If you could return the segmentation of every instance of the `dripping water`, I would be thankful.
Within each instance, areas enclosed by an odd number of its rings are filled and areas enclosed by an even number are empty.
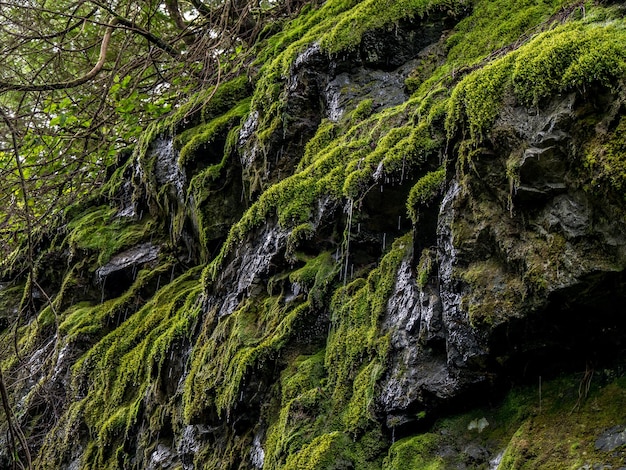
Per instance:
[[[104,303],[105,289],[106,280],[106,276],[105,276],[102,281],[101,294],[101,299],[100,303],[102,304]]]
[[[343,281],[344,279],[344,287],[347,283],[348,265],[350,250],[349,252],[350,246],[351,228],[353,212],[353,201],[351,198],[350,201],[348,216],[347,235],[346,240],[345,263]]]

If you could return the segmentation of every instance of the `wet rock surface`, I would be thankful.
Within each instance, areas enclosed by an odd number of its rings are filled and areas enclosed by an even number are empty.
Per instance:
[[[154,159],[154,175],[156,182],[159,186],[171,186],[172,193],[183,203],[185,195],[186,178],[178,163],[178,152],[174,149],[173,138],[165,136],[159,136],[151,145],[150,151],[147,156],[148,159]]]
[[[346,290],[387,281],[369,277],[397,238],[413,229],[413,244],[399,264],[379,318],[371,321],[385,340],[348,358],[356,362],[347,386],[353,394],[338,398],[338,423],[351,420],[344,408],[372,411],[368,423],[345,434],[355,442],[379,425],[378,434],[366,437],[388,446],[426,426],[436,417],[487,399],[488,393],[544,375],[553,376],[587,363],[602,364],[626,348],[624,309],[626,301],[626,224],[619,209],[588,191],[583,180],[579,136],[596,130],[579,126],[586,113],[604,114],[606,109],[588,111],[575,92],[556,97],[540,109],[529,109],[512,102],[504,107],[483,145],[462,165],[455,160],[459,142],[451,140],[443,151],[419,171],[449,165],[445,191],[423,207],[419,222],[410,227],[404,205],[414,178],[388,178],[382,164],[372,167],[372,190],[357,201],[329,192],[315,203],[305,224],[281,223],[274,208],[237,236],[215,261],[218,250],[245,209],[269,186],[294,173],[308,141],[325,118],[338,124],[368,98],[375,113],[408,100],[404,81],[445,30],[445,20],[434,15],[427,24],[401,23],[393,36],[382,30],[367,33],[358,49],[332,56],[313,43],[298,56],[281,88],[284,107],[280,122],[264,140],[258,136],[264,110],[254,110],[237,130],[239,153],[227,156],[236,161],[207,197],[211,209],[187,195],[188,178],[179,166],[171,138],[158,137],[147,151],[151,168],[142,168],[144,180],[168,188],[169,199],[182,211],[182,234],[170,235],[171,248],[145,242],[115,255],[94,273],[102,292],[100,304],[126,293],[139,269],[156,265],[163,251],[185,243],[191,254],[199,233],[189,230],[187,204],[202,206],[208,227],[203,239],[208,268],[202,274],[201,295],[192,303],[182,297],[152,328],[172,327],[172,342],[155,350],[155,358],[136,378],[152,382],[138,402],[137,418],[129,428],[114,431],[134,437],[128,447],[138,451],[134,467],[153,469],[195,468],[197,456],[207,451],[224,458],[238,451],[238,468],[262,468],[276,456],[267,453],[269,413],[288,431],[304,426],[287,439],[299,440],[326,411],[321,403],[329,399],[324,379],[306,377],[299,367],[319,351],[329,350],[336,326],[359,315],[356,308],[337,319],[342,302],[327,285]],[[456,461],[457,468],[498,468],[505,454],[489,442],[471,441],[494,422],[481,416],[461,428],[472,436],[448,442],[433,451],[440,458]],[[60,348],[45,383],[54,397],[75,386],[83,397],[88,392],[71,379],[70,369],[87,346]],[[54,351],[54,340],[47,339],[25,363],[24,389],[37,385],[44,362]],[[625,429],[620,424],[597,437],[595,449],[608,453],[626,445]],[[137,212],[129,185],[122,187],[120,217],[134,218]],[[374,393],[360,391],[355,376],[369,359],[375,366],[366,378]],[[169,314],[181,307],[198,315],[171,326]],[[327,252],[334,263],[325,274],[313,261]],[[328,373],[333,362],[326,357],[318,363],[320,377]],[[70,468],[81,468],[79,454],[64,457]],[[133,394],[133,387],[112,391],[120,401]],[[107,328],[127,318],[119,313],[103,321]],[[145,300],[137,293],[129,302],[133,313]],[[336,468],[354,468],[338,451]],[[229,402],[217,403],[235,381]],[[207,371],[204,376],[190,365],[196,359]],[[178,259],[170,281],[184,268]],[[193,409],[189,403],[201,395],[200,409]],[[265,336],[259,334],[269,324],[275,330]],[[87,444],[87,431],[81,430],[80,444]],[[201,378],[186,389],[194,372]],[[173,226],[174,216],[168,212],[166,226]],[[288,373],[303,375],[290,383]],[[421,258],[428,260],[428,269],[419,266]],[[221,355],[230,359],[218,364]]]
[[[114,273],[131,269],[137,270],[142,265],[155,261],[159,254],[159,247],[150,243],[146,243],[132,248],[116,255],[105,265],[96,270],[96,275],[99,282],[104,282],[108,276]]]

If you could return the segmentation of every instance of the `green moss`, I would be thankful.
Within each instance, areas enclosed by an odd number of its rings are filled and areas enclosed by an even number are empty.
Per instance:
[[[541,467],[549,469],[566,468],[578,468],[601,461],[605,465],[623,466],[623,457],[620,452],[605,452],[595,447],[595,442],[601,432],[612,427],[626,419],[623,411],[626,400],[626,391],[621,381],[616,381],[605,387],[599,388],[593,386],[588,396],[578,395],[584,382],[562,380],[544,384],[543,396],[540,413],[538,410],[539,402],[535,400],[533,413],[524,420],[509,440],[500,465],[504,469],[528,469]]]
[[[470,320],[473,324],[488,323],[496,323],[513,315],[516,311],[515,307],[521,303],[526,292],[526,288],[520,276],[510,272],[495,259],[471,263],[467,268],[463,270],[461,275],[464,281],[470,285],[469,293],[462,300],[462,306],[468,311]]]
[[[327,341],[325,366],[330,371],[328,385],[331,391],[331,398],[336,411],[344,410],[344,422],[351,431],[356,432],[363,429],[371,417],[370,407],[372,388],[384,363],[389,345],[389,339],[379,334],[379,321],[386,307],[386,303],[395,283],[395,278],[398,267],[410,245],[410,237],[403,237],[395,242],[391,250],[381,261],[379,268],[372,271],[366,280],[358,279],[335,291],[331,306],[331,315],[332,329]]]
[[[166,212],[169,205],[163,198],[163,188],[156,182],[155,163],[156,157],[148,158],[148,149],[158,136],[174,136],[180,130],[189,126],[189,122],[196,125],[184,133],[186,137],[180,158],[181,163],[186,164],[192,161],[198,149],[210,142],[217,134],[228,131],[228,127],[236,123],[247,113],[249,104],[250,86],[247,76],[242,75],[214,87],[210,87],[195,94],[179,107],[169,116],[153,123],[142,133],[134,149],[130,160],[141,162],[146,189],[149,202],[158,204],[162,212]],[[182,146],[182,139],[177,139],[177,145]]]
[[[421,255],[418,263],[417,272],[417,285],[423,289],[427,284],[432,274],[434,266],[435,256],[434,250],[424,249]]]
[[[484,67],[465,78],[453,91],[449,105],[446,121],[449,136],[453,135],[459,125],[465,122],[469,123],[469,132],[472,139],[480,141],[484,138],[483,133],[493,122],[497,116],[503,103],[505,91],[510,86],[513,62],[513,55],[507,55],[506,57]]]
[[[297,259],[296,251],[301,243],[312,239],[315,234],[315,228],[310,222],[306,222],[295,227],[291,232],[288,239],[287,244],[285,258],[294,263]]]
[[[462,10],[465,2],[461,1],[405,0],[398,0],[384,3],[374,0],[366,0],[359,3],[339,19],[334,27],[322,37],[321,42],[322,48],[334,53],[352,48],[360,44],[363,34],[368,31],[392,25],[400,20],[418,17],[422,18],[438,10],[444,10],[451,15]]]
[[[501,453],[500,469],[522,469],[545,468],[550,469],[579,468],[599,462],[613,466],[623,465],[623,454],[618,448],[616,452],[606,452],[595,448],[596,440],[601,433],[624,420],[624,404],[626,393],[624,378],[607,369],[603,372],[589,370],[548,380],[537,380],[534,385],[512,388],[502,400],[494,400],[491,405],[436,420],[429,432],[404,438],[392,444],[382,465],[382,469],[419,468],[445,469],[462,467],[481,468],[487,463],[476,462],[471,454],[465,454],[468,448],[482,448],[493,457]],[[485,426],[475,426],[482,421]]]
[[[328,253],[323,253],[309,260],[299,269],[292,272],[289,277],[290,282],[299,284],[303,291],[302,297],[290,302],[284,302],[284,292],[262,299],[256,298],[243,302],[234,313],[221,319],[202,334],[193,353],[192,366],[185,388],[185,412],[189,420],[209,407],[215,406],[219,413],[228,415],[239,398],[242,385],[253,368],[280,353],[292,340],[298,329],[323,302],[339,267]],[[212,325],[215,320],[210,315],[205,324]]]
[[[68,233],[66,241],[72,251],[87,250],[95,253],[97,266],[102,266],[110,260],[111,256],[124,249],[135,245],[149,238],[152,231],[155,227],[154,223],[150,218],[146,218],[138,223],[122,217],[116,217],[117,209],[107,206],[101,206],[88,210],[68,223],[67,227]]]
[[[626,189],[626,143],[623,136],[626,135],[626,118],[621,117],[617,126],[613,132],[607,135],[601,135],[595,143],[593,141],[585,153],[585,167],[589,170],[590,176],[589,189],[593,192],[601,191],[607,185],[611,187],[619,193],[625,194],[624,189]]]
[[[623,19],[605,16],[602,23],[590,4],[586,18],[551,28],[546,20],[567,2],[522,0],[504,1],[329,0],[284,24],[283,30],[259,44],[258,60],[248,69],[258,82],[251,102],[249,78],[245,75],[197,94],[170,117],[147,130],[132,155],[141,161],[153,214],[171,222],[176,234],[191,216],[204,246],[222,238],[231,227],[220,253],[198,280],[200,266],[154,292],[161,276],[168,276],[173,265],[165,260],[151,270],[140,271],[135,282],[121,297],[97,304],[93,301],[76,302],[71,293],[80,290],[81,271],[105,264],[114,254],[146,239],[157,224],[148,218],[138,224],[115,217],[116,210],[103,206],[81,213],[68,226],[67,244],[74,258],[86,251],[91,260],[68,270],[53,306],[40,312],[38,323],[19,330],[21,350],[31,349],[58,320],[61,345],[85,344],[88,349],[73,368],[70,395],[81,398],[67,408],[45,441],[37,461],[42,466],[66,463],[77,441],[89,435],[82,468],[128,468],[136,457],[125,452],[124,443],[136,435],[138,423],[149,423],[151,437],[169,420],[177,426],[204,421],[215,413],[230,419],[253,377],[268,382],[274,400],[260,411],[267,430],[265,467],[271,468],[453,468],[438,450],[447,444],[450,428],[467,438],[467,414],[438,422],[431,433],[405,438],[392,445],[383,464],[382,459],[389,444],[375,411],[376,388],[387,367],[389,337],[382,336],[380,324],[401,263],[411,249],[410,236],[401,238],[375,268],[366,267],[361,277],[335,285],[340,267],[329,252],[315,252],[316,219],[320,201],[329,198],[339,207],[347,205],[357,212],[372,189],[420,177],[406,201],[413,221],[417,225],[417,210],[438,195],[446,176],[441,160],[458,155],[470,161],[506,101],[536,107],[556,93],[618,85],[624,74]],[[377,112],[367,99],[341,122],[322,121],[293,174],[266,189],[262,174],[258,181],[259,196],[237,223],[239,212],[213,226],[218,209],[233,198],[218,199],[223,184],[234,181],[229,159],[235,155],[239,124],[251,108],[259,112],[259,124],[252,144],[262,150],[290,122],[284,106],[285,82],[297,56],[316,41],[325,53],[335,55],[358,47],[366,30],[390,28],[402,21],[440,13],[445,9],[469,15],[437,45],[438,56],[427,59],[410,84],[413,95],[406,103]],[[567,449],[555,452],[563,462],[585,464],[584,452],[594,453],[591,432],[569,437],[565,428],[553,431],[565,408],[555,405],[566,396],[547,391],[539,413],[534,390],[519,393],[490,415],[482,445],[510,446],[503,462],[511,468],[535,467],[558,461],[547,454],[549,439],[569,439]],[[473,322],[497,322],[533,289],[544,289],[555,280],[553,272],[567,251],[558,236],[552,240],[528,240],[527,265],[515,273],[495,259],[468,265],[454,274],[473,291],[462,300]],[[292,267],[275,274],[269,286],[254,286],[231,315],[219,318],[217,311],[203,311],[202,292],[209,292],[225,258],[250,231],[275,219],[289,234],[286,256]],[[145,152],[158,134],[174,135],[186,127],[185,119],[195,126],[175,138],[181,151],[179,163],[191,172],[188,207],[168,201],[168,188],[157,187]],[[623,119],[616,130],[599,139],[586,155],[591,182],[623,189]],[[245,466],[252,433],[224,426],[226,435],[198,451],[194,465],[205,468]],[[167,404],[162,387],[168,355],[180,344],[194,344],[183,391]],[[609,426],[623,407],[622,389],[618,385],[594,395],[604,411],[597,422]],[[433,253],[423,252],[418,267],[418,285],[423,288],[428,282],[435,262]],[[203,147],[225,139],[225,148],[211,161],[202,160]],[[116,171],[109,187],[109,196],[120,190],[124,174],[136,160]],[[466,242],[469,223],[455,225],[455,242]],[[285,298],[289,282],[302,288],[297,298]],[[593,415],[583,402],[577,405],[587,424]],[[447,151],[444,130],[460,147]],[[2,290],[0,304],[10,308],[9,294]],[[171,416],[182,401],[185,416]],[[470,209],[482,216],[490,211],[476,205]]]
[[[149,277],[153,278],[171,271],[170,267],[166,265],[149,272],[141,272],[134,286],[122,297],[95,306],[77,305],[68,311],[60,327],[67,342],[79,337],[83,339],[102,328],[105,319],[123,315],[124,310],[129,314],[120,325],[101,339],[73,365],[71,390],[76,395],[81,390],[90,390],[89,394],[81,400],[79,407],[70,407],[61,417],[56,427],[60,435],[49,435],[38,457],[39,461],[51,463],[62,461],[64,453],[69,453],[70,449],[59,445],[59,441],[72,443],[70,436],[77,427],[86,426],[91,436],[93,445],[87,450],[81,468],[124,468],[131,457],[125,453],[123,445],[146,403],[163,373],[161,368],[170,350],[177,342],[190,335],[200,310],[198,299],[201,285],[197,278],[198,270],[192,270],[159,290],[155,296],[135,311],[139,286]]]
[[[584,92],[586,88],[596,84],[612,88],[623,76],[626,69],[625,55],[622,45],[626,37],[626,31],[623,22],[604,23],[582,22],[572,22],[538,35],[526,44],[464,78],[454,90],[449,105],[446,126],[450,137],[466,122],[471,138],[478,143],[484,138],[483,132],[489,128],[499,113],[507,93],[512,95],[525,105],[535,105],[557,93],[576,91]]]
[[[200,149],[212,144],[215,139],[226,134],[233,126],[238,125],[243,117],[248,115],[250,103],[250,99],[248,98],[237,103],[233,108],[204,124],[201,124],[182,133],[176,136],[175,142],[176,146],[180,148],[178,163],[180,167],[184,167],[197,158],[197,154]]]
[[[440,139],[433,137],[427,122],[414,125],[409,121],[411,112],[418,103],[416,98],[407,103],[387,109],[354,126],[349,123],[343,125],[351,126],[346,132],[340,133],[338,125],[327,122],[322,124],[308,145],[296,173],[267,188],[231,229],[220,253],[207,269],[205,275],[206,283],[214,279],[225,257],[245,235],[271,217],[276,216],[282,228],[305,227],[313,218],[321,198],[328,196],[334,199],[350,198],[356,201],[362,200],[368,192],[379,185],[377,179],[385,175],[401,181],[407,175],[437,155]],[[294,235],[290,242],[295,242],[298,236]]]
[[[318,10],[313,10],[285,25],[284,30],[269,40],[263,54],[259,55],[258,64],[264,64],[260,71],[260,77],[253,97],[252,108],[260,111],[259,138],[261,144],[281,126],[285,116],[281,96],[283,89],[282,85],[299,54],[314,43],[319,43],[322,49],[330,54],[352,49],[358,46],[364,33],[368,30],[389,27],[404,19],[421,18],[438,11],[444,11],[453,16],[461,12],[465,7],[465,1],[396,0],[382,4],[374,0],[359,2],[351,0],[333,0],[325,2]]]
[[[440,445],[440,439],[438,435],[428,433],[406,438],[398,441],[392,445],[386,458],[383,463],[383,470],[401,470],[409,468],[412,469],[437,470],[446,468],[443,458],[436,456],[436,451]]]
[[[313,441],[305,446],[298,452],[289,456],[283,470],[329,470],[342,468],[345,464],[342,457],[342,451],[346,444],[347,437],[338,432],[333,432],[316,437]]]
[[[350,118],[353,123],[357,124],[364,119],[368,118],[372,114],[373,100],[371,99],[364,99],[359,103],[351,114]]]
[[[304,155],[298,166],[298,170],[303,170],[314,162],[316,157],[321,154],[327,148],[329,144],[335,140],[338,126],[331,121],[327,120],[323,120],[318,127],[316,133],[306,144]]]
[[[281,374],[278,410],[271,422],[265,447],[267,468],[305,468],[309,465],[319,465],[313,468],[336,468],[331,465],[352,465],[356,468],[367,469],[380,468],[381,453],[387,443],[374,416],[376,386],[383,372],[390,339],[379,334],[379,321],[394,284],[396,272],[410,245],[410,239],[405,237],[395,243],[391,251],[382,260],[379,268],[374,270],[368,279],[357,279],[336,290],[330,307],[332,326],[326,348],[313,355],[295,358]],[[329,254],[325,254],[308,262],[292,274],[294,281],[312,283],[314,268]],[[325,457],[327,449],[332,449],[336,459],[329,463]],[[316,281],[322,271],[321,267],[315,275]],[[327,440],[333,435],[332,446]]]
[[[539,25],[566,4],[568,0],[492,0],[472,2],[472,14],[460,21],[448,39],[446,44],[449,50],[447,60],[448,64],[458,67],[473,65],[492,53],[526,38],[536,32]]]
[[[280,297],[271,297],[259,304],[255,301],[247,301],[235,312],[220,321],[214,329],[198,340],[193,354],[191,371],[185,385],[185,415],[189,421],[208,408],[215,407],[219,413],[228,415],[238,399],[241,387],[251,369],[282,349],[290,339],[296,324],[309,310],[309,303],[284,306],[280,305]]]
[[[22,283],[21,285],[0,285],[0,318],[6,319],[8,325],[9,319],[15,316],[19,308],[24,292],[25,287]]]
[[[356,434],[363,429],[367,429],[368,425],[376,423],[374,417],[376,384],[383,374],[385,370],[383,360],[375,359],[361,369],[354,379],[352,394],[342,414],[342,419],[344,428],[347,432]]]
[[[413,223],[417,224],[419,217],[419,208],[429,203],[441,193],[445,182],[446,172],[444,166],[437,170],[428,173],[419,179],[417,183],[412,187],[407,200],[407,210]]]
[[[325,397],[321,387],[325,375],[324,362],[324,349],[311,356],[299,356],[282,372],[280,381],[281,391],[280,410],[277,417],[269,428],[265,445],[266,453],[265,468],[280,468],[284,463],[287,456],[294,454],[314,436],[315,429],[324,422],[319,418],[325,414],[323,403]]]

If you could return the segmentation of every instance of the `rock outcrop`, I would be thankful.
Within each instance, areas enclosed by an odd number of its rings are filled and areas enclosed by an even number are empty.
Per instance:
[[[38,468],[222,469],[519,468],[552,462],[541,447],[548,432],[573,440],[560,458],[569,465],[618,464],[622,458],[624,416],[610,416],[625,400],[622,375],[626,334],[626,218],[623,144],[626,55],[606,57],[592,51],[625,38],[621,8],[595,5],[587,18],[576,16],[582,5],[563,2],[557,14],[542,4],[507,30],[491,30],[503,19],[484,2],[396,2],[384,13],[363,1],[351,7],[329,0],[275,34],[266,64],[252,63],[249,79],[234,78],[213,93],[209,112],[150,131],[116,175],[125,182],[69,212],[56,235],[41,239],[34,286],[15,260],[5,265],[0,290],[0,327],[6,340],[14,336],[19,356],[5,349],[2,359],[17,424],[24,430]],[[597,419],[580,434],[561,428],[562,402],[588,419],[588,394],[596,392]],[[573,46],[572,34],[582,42],[570,56],[554,45]],[[22,312],[18,330],[6,330],[15,312]],[[13,457],[0,449],[0,467]],[[539,382],[538,396],[522,387]],[[481,40],[490,30],[496,47]]]

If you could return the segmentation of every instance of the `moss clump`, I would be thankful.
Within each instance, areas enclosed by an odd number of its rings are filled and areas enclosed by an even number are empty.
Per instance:
[[[101,266],[108,262],[111,256],[125,248],[136,245],[150,237],[151,232],[156,228],[152,219],[146,218],[138,223],[126,218],[117,217],[117,209],[106,206],[100,206],[86,211],[69,222],[67,226],[68,233],[66,242],[73,253],[82,250],[94,252],[96,265]]]
[[[206,124],[225,114],[243,100],[250,95],[250,85],[248,79],[244,74],[226,82],[200,91],[188,99],[169,116],[150,125],[142,134],[133,152],[133,157],[140,160],[144,159],[147,149],[157,136],[162,134],[173,135],[190,125],[194,127],[200,124]],[[147,170],[148,166],[145,161],[144,166]]]
[[[337,274],[339,269],[339,265],[334,260],[331,254],[327,252],[324,252],[315,258],[307,259],[305,265],[300,268],[290,272],[289,277],[289,281],[293,284],[297,284],[299,288],[308,294],[308,298],[316,307],[323,303],[323,296],[328,290],[329,285],[333,281]]]
[[[557,93],[572,91],[583,91],[594,84],[611,87],[620,81],[626,69],[626,55],[622,46],[626,37],[626,29],[622,21],[608,23],[592,23],[590,19],[586,22],[574,22],[559,26],[550,31],[540,34],[523,46],[464,78],[454,90],[449,105],[446,123],[449,137],[466,123],[471,137],[476,142],[480,142],[484,137],[483,133],[495,120],[503,104],[505,95],[512,95],[524,105],[537,105],[543,100]]]
[[[401,20],[410,19],[417,17],[422,18],[437,11],[444,11],[451,16],[459,14],[467,4],[463,1],[404,0],[381,3],[375,0],[367,0],[358,3],[345,14],[341,16],[337,22],[322,38],[320,43],[322,48],[332,53],[348,50],[359,45],[363,34],[369,31],[389,26]]]
[[[0,283],[0,322],[2,322],[2,326],[1,331],[8,327],[11,318],[16,317],[24,293],[25,285],[5,285]]]
[[[373,99],[364,99],[359,103],[351,114],[350,118],[352,123],[357,124],[364,119],[368,118],[372,114],[373,108]]]
[[[214,279],[224,258],[244,236],[267,219],[276,216],[281,227],[287,228],[303,227],[313,219],[320,199],[327,197],[337,200],[348,198],[358,203],[375,187],[385,184],[385,179],[402,182],[412,172],[421,167],[436,156],[441,138],[425,121],[413,126],[410,120],[410,113],[417,105],[419,100],[415,98],[408,102],[385,110],[354,126],[349,126],[346,132],[340,133],[341,126],[327,122],[322,124],[308,145],[296,173],[269,187],[232,227],[220,253],[208,268],[205,274],[207,280]]]
[[[78,305],[69,310],[60,327],[70,341],[80,335],[83,339],[94,332],[94,325],[104,318],[120,315],[126,310],[128,317],[119,318],[120,325],[97,342],[73,366],[71,391],[75,396],[89,389],[88,394],[63,414],[55,427],[59,435],[49,433],[38,456],[38,462],[53,465],[60,464],[72,449],[60,444],[74,445],[71,436],[77,428],[87,428],[92,438],[81,462],[81,468],[125,468],[133,457],[124,451],[124,442],[133,437],[130,434],[152,394],[158,392],[160,377],[168,372],[161,370],[172,348],[189,336],[200,312],[199,297],[201,286],[197,278],[198,270],[192,269],[160,290],[140,308],[133,310],[137,292],[133,289],[123,297],[96,306]],[[146,277],[169,273],[169,266],[140,274],[137,283]]]
[[[315,227],[309,222],[307,222],[294,227],[289,236],[287,243],[285,257],[291,262],[297,261],[298,256],[296,252],[301,243],[312,239],[315,234]]]
[[[315,438],[298,452],[290,455],[283,469],[286,470],[319,470],[323,469],[328,470],[339,469],[344,468],[345,462],[342,453],[348,437],[338,432],[332,432]]]
[[[512,470],[541,468],[554,469],[591,467],[599,462],[607,466],[619,467],[624,464],[623,450],[605,451],[596,446],[597,439],[606,431],[619,424],[623,430],[626,383],[623,376],[615,375],[619,368],[601,372],[592,370],[541,381],[531,386],[521,386],[511,389],[502,400],[495,400],[491,405],[439,419],[427,433],[406,437],[392,444],[381,468],[387,470],[406,468],[442,469],[463,467],[472,468],[486,468],[499,459],[498,469]]]
[[[284,92],[283,84],[298,56],[314,44],[319,44],[322,51],[333,54],[352,49],[358,46],[364,33],[369,30],[393,26],[402,20],[425,17],[431,13],[443,11],[452,16],[461,12],[466,6],[466,1],[395,0],[384,4],[373,0],[358,2],[351,0],[333,0],[325,2],[319,9],[311,10],[306,14],[285,25],[284,29],[269,40],[263,54],[259,55],[258,64],[264,64],[260,71],[260,77],[252,100],[252,108],[260,113],[258,136],[262,147],[269,136],[279,129],[286,117],[283,100],[281,96]]]
[[[445,182],[446,173],[444,166],[437,170],[428,173],[419,179],[417,183],[412,187],[407,200],[407,210],[413,223],[417,224],[419,217],[419,210],[418,208],[429,203],[441,193]]]
[[[398,266],[410,248],[410,236],[396,241],[391,250],[367,279],[359,278],[336,290],[330,307],[332,327],[326,347],[315,354],[296,358],[281,374],[278,412],[272,416],[265,447],[267,468],[307,468],[311,465],[319,465],[311,468],[333,468],[337,465],[351,465],[356,468],[369,469],[380,468],[382,451],[388,445],[374,416],[374,400],[377,384],[383,371],[389,345],[389,338],[380,335],[379,322],[394,284]],[[313,267],[308,264],[294,273],[294,279],[312,279],[309,270]],[[336,458],[330,462],[325,461],[327,449]]]
[[[444,459],[435,455],[440,445],[440,437],[435,434],[426,433],[400,440],[393,444],[389,450],[389,454],[384,460],[382,469],[387,470],[400,470],[410,468],[429,470],[441,470],[446,468]]]
[[[223,137],[232,128],[239,125],[241,119],[248,114],[250,107],[250,99],[248,98],[237,103],[234,107],[204,124],[201,124],[182,133],[176,136],[175,143],[180,149],[178,160],[178,166],[183,167],[189,164],[196,158],[198,153],[201,148],[211,145],[216,138]]]
[[[388,338],[379,335],[379,321],[386,307],[386,303],[395,283],[397,270],[410,245],[410,237],[406,236],[395,241],[391,251],[382,259],[379,268],[372,271],[367,279],[357,279],[336,291],[331,304],[332,322],[333,327],[327,342],[325,366],[333,373],[329,378],[329,385],[333,391],[332,399],[338,409],[343,409],[349,402],[353,394],[352,384],[362,367],[372,367],[372,371],[377,369],[372,361],[383,364],[388,346]],[[361,403],[359,414],[369,416],[367,403]],[[349,416],[348,422],[362,422],[354,416]],[[355,368],[355,364],[361,364],[363,366]]]
[[[435,255],[434,250],[424,249],[421,255],[418,263],[417,272],[417,277],[416,281],[418,286],[423,289],[428,283],[433,272],[434,265],[435,261]]]
[[[251,298],[239,305],[236,311],[224,318],[216,319],[214,311],[205,321],[206,328],[198,340],[193,354],[191,371],[185,385],[185,415],[191,420],[206,409],[215,408],[218,413],[228,415],[238,401],[243,384],[256,366],[270,360],[287,347],[299,331],[299,326],[306,323],[308,318],[315,313],[326,296],[337,271],[337,265],[328,253],[323,253],[318,256],[308,260],[304,266],[290,274],[290,281],[301,286],[304,295],[291,302],[285,302],[285,292],[258,298]]]
[[[607,135],[603,135],[599,137],[598,142],[593,142],[589,147],[585,153],[585,165],[590,173],[589,189],[595,192],[602,189],[605,185],[608,185],[618,192],[625,194],[626,184],[626,143],[623,138],[626,134],[626,118],[621,117],[617,126],[613,132]]]
[[[324,392],[322,388],[325,375],[324,362],[325,350],[322,349],[314,355],[297,357],[281,374],[280,385],[281,394],[280,405],[280,410],[269,428],[265,446],[266,452],[265,467],[270,468],[281,468],[288,456],[295,454],[314,436],[317,428],[323,424],[326,411],[324,404]]]
[[[602,432],[622,423],[626,417],[623,410],[626,403],[626,391],[623,377],[603,387],[589,383],[590,389],[587,393],[587,381],[591,376],[587,370],[581,381],[570,379],[544,384],[541,407],[538,412],[539,400],[533,404],[535,412],[526,418],[517,429],[508,443],[499,468],[507,469],[558,468],[579,468],[593,465],[599,462],[608,466],[619,466],[624,464],[624,457],[622,452],[603,451],[595,445]]]
[[[496,51],[507,52],[506,48],[513,44],[522,42],[541,30],[543,22],[547,21],[546,28],[550,26],[550,17],[570,1],[566,0],[493,0],[489,1],[472,1],[472,13],[458,23],[445,43],[449,51],[446,60],[447,64],[459,68],[473,65],[479,62]]]
[[[535,105],[557,92],[572,90],[584,91],[585,87],[595,84],[607,87],[615,86],[617,80],[621,80],[626,71],[626,53],[623,46],[626,35],[626,29],[622,21],[618,23],[598,24],[571,23],[543,34],[521,49],[516,59],[513,74],[514,93],[523,103]]]

